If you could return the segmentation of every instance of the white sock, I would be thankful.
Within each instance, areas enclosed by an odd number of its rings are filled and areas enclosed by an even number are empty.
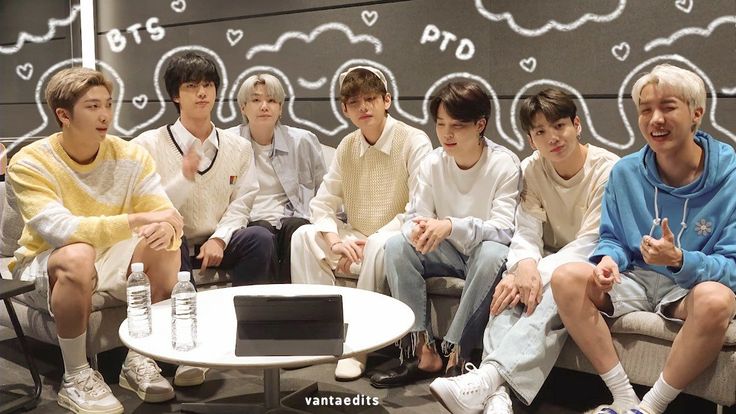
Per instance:
[[[86,331],[74,339],[62,338],[57,336],[62,354],[65,372],[66,375],[71,375],[89,367],[86,357]]]
[[[491,386],[489,392],[492,393],[496,391],[499,387],[505,383],[505,379],[501,375],[497,368],[492,364],[489,363],[478,368],[483,374],[485,374],[489,381]]]
[[[632,407],[637,405],[639,401],[622,366],[619,361],[614,368],[600,376],[608,387],[613,397],[613,405],[620,407]]]
[[[643,397],[640,407],[650,414],[662,414],[670,403],[677,397],[682,390],[674,388],[668,384],[664,379],[663,374],[660,374],[659,378],[647,394]]]

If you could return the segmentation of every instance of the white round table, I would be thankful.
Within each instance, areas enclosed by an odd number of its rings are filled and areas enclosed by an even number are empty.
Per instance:
[[[284,284],[280,285],[257,285],[207,290],[197,293],[198,321],[197,347],[189,351],[175,351],[171,343],[171,318],[170,299],[152,305],[152,334],[143,338],[132,338],[128,333],[127,319],[120,325],[119,334],[122,342],[131,349],[154,359],[176,364],[216,368],[264,368],[264,406],[254,407],[250,411],[238,406],[239,412],[261,412],[286,405],[316,391],[317,385],[313,384],[280,400],[280,369],[328,362],[379,349],[394,342],[405,335],[414,323],[414,315],[409,307],[392,297],[368,291],[337,286]],[[339,294],[343,300],[343,318],[348,327],[341,357],[327,356],[283,356],[239,357],[235,355],[236,319],[232,297],[239,295],[276,295],[287,296],[320,295]],[[197,412],[230,411],[236,408],[231,405],[195,404],[182,404],[182,410]]]

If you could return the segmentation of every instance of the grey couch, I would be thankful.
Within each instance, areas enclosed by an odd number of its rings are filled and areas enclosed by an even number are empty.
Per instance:
[[[632,382],[649,386],[653,385],[662,369],[673,339],[679,329],[677,325],[666,322],[653,313],[636,312],[617,319],[611,325],[615,347]],[[687,393],[704,398],[722,406],[730,406],[736,404],[736,322],[732,322],[727,333],[726,342],[715,363],[684,391]],[[122,345],[117,333],[120,324],[126,316],[125,304],[105,294],[96,293],[93,297],[93,307],[88,329],[87,352],[94,364],[97,354]],[[431,278],[427,284],[432,306],[432,316],[435,332],[446,332],[462,291],[462,280],[454,278]],[[25,334],[46,343],[58,344],[54,321],[45,310],[34,308],[18,298],[14,305]],[[5,195],[5,183],[0,183],[0,230],[3,241],[0,245],[0,272],[3,278],[11,278],[7,265],[13,247],[9,245],[17,240],[21,222],[13,210],[8,208]],[[596,373],[572,340],[568,341],[556,365],[564,368],[591,373]],[[211,271],[194,275],[199,289],[221,286],[229,281],[227,275]],[[337,285],[354,287],[357,281],[354,275],[338,275]],[[11,327],[7,313],[0,313],[0,325]]]

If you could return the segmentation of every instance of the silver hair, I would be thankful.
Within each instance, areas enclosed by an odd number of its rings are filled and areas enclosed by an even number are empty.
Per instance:
[[[689,70],[683,69],[673,65],[665,63],[655,66],[651,72],[644,75],[635,82],[632,88],[632,98],[638,111],[641,91],[647,85],[652,84],[672,89],[676,96],[688,103],[691,112],[698,108],[702,108],[705,112],[706,102],[706,94],[704,82],[700,76]]]
[[[257,85],[264,85],[264,87],[268,96],[273,98],[281,105],[283,105],[285,98],[285,92],[280,81],[273,75],[264,73],[250,76],[243,82],[238,92],[237,97],[238,106],[242,109],[250,95],[253,94]],[[243,114],[243,123],[248,124],[247,118]]]

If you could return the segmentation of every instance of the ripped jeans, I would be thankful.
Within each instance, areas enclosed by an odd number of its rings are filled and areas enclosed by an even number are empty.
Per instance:
[[[465,283],[459,305],[442,344],[442,350],[446,355],[460,340],[464,329],[474,311],[477,310],[490,291],[505,261],[509,247],[493,241],[485,241],[480,244],[467,256],[460,253],[449,241],[445,240],[433,251],[425,255],[417,252],[404,235],[400,234],[391,238],[386,242],[384,255],[386,276],[392,296],[409,306],[414,311],[415,321],[409,335],[401,341],[402,356],[413,357],[418,336],[424,333],[427,345],[435,343],[431,325],[431,314],[427,295],[426,278],[448,276],[464,279]]]

